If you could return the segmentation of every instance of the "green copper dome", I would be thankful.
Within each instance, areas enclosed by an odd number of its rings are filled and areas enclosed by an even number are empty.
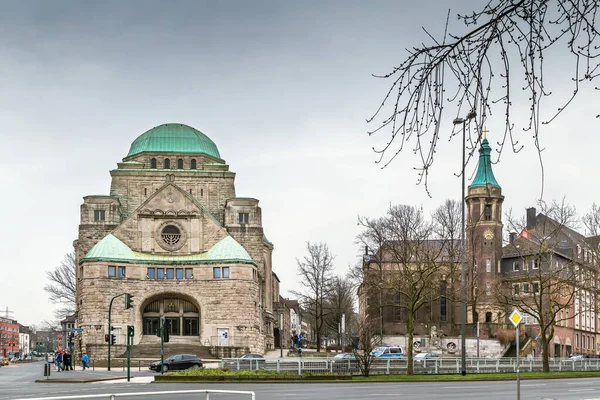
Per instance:
[[[215,143],[209,138],[201,132],[189,126],[182,124],[175,124],[174,123],[160,125],[149,130],[138,137],[132,144],[126,158],[144,152],[192,153],[203,154],[213,157],[217,159],[221,159],[219,152]]]
[[[469,187],[478,187],[485,186],[489,184],[494,187],[501,188],[497,182],[494,176],[492,169],[490,156],[491,148],[488,143],[487,139],[483,139],[479,152],[480,153],[478,169],[475,177],[473,181]]]

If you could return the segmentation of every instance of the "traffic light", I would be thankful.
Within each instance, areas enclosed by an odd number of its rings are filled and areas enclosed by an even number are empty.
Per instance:
[[[108,343],[109,343],[110,338],[109,334],[105,334],[105,342]]]
[[[133,297],[131,294],[127,293],[126,292],[125,303],[125,309],[128,309],[133,307]]]
[[[127,328],[127,333],[128,337],[134,337],[134,326],[128,325]]]
[[[164,331],[164,343],[170,342],[169,341],[169,329],[165,326],[163,327]]]
[[[110,336],[110,341],[111,339],[110,344],[112,345],[116,344],[116,335],[112,334]]]

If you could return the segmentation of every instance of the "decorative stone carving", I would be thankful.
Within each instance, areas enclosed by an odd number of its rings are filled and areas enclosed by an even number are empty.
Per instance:
[[[177,251],[183,247],[187,240],[187,234],[182,224],[173,220],[168,220],[159,225],[156,231],[156,235],[155,235],[157,243],[164,249],[168,251]]]

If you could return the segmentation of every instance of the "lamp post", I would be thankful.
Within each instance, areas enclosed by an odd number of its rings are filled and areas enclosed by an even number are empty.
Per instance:
[[[467,309],[467,297],[466,274],[466,252],[465,229],[465,167],[466,159],[465,154],[466,140],[465,135],[467,122],[476,117],[475,111],[472,111],[467,114],[466,118],[457,118],[453,120],[453,125],[458,125],[462,124],[462,155],[461,178],[461,243],[462,247],[461,252],[461,281],[462,303],[461,341],[461,375],[466,376],[466,331]]]

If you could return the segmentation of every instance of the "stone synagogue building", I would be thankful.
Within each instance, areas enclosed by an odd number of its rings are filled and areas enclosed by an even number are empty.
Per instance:
[[[124,344],[127,324],[135,327],[134,345],[155,344],[159,339],[156,334],[162,316],[170,332],[170,343],[238,349],[242,351],[260,352],[274,347],[273,328],[272,245],[263,232],[261,212],[258,199],[236,197],[235,175],[222,158],[215,143],[200,131],[182,124],[164,124],[149,130],[134,140],[127,154],[114,170],[110,171],[112,180],[109,195],[87,195],[82,203],[78,238],[74,243],[77,264],[76,277],[77,324],[84,329],[78,337],[77,348],[99,359],[106,355],[105,333],[116,334],[118,346]],[[111,298],[123,293],[130,293],[133,297],[133,307],[126,310],[124,296],[118,297],[112,305],[112,333],[108,329],[108,311]]]

